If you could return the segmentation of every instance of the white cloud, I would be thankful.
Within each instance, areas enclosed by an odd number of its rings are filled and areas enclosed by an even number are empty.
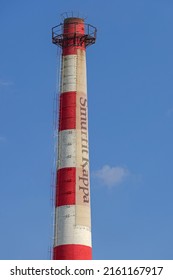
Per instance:
[[[130,173],[128,169],[119,166],[111,167],[109,165],[105,165],[99,170],[98,170],[93,174],[94,176],[95,177],[101,180],[102,184],[103,184],[106,186],[111,187],[116,186],[123,182]]]
[[[3,136],[0,136],[0,142],[5,142],[6,140],[7,139]]]
[[[0,86],[3,87],[7,87],[12,85],[13,84],[9,81],[1,80],[0,78]]]
[[[2,94],[13,93],[14,91],[13,87],[14,83],[10,81],[6,80],[0,79],[0,93]]]
[[[166,117],[171,117],[172,114],[173,116],[173,107],[171,108],[169,108],[166,114],[168,116]]]

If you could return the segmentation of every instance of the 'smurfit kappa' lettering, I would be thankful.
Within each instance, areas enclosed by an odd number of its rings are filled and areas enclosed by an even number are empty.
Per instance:
[[[89,168],[89,164],[88,153],[89,155],[88,148],[88,144],[87,125],[87,99],[82,97],[80,99],[80,119],[81,135],[82,153],[82,165],[81,163],[82,171],[82,176],[79,176],[80,185],[79,186],[79,190],[83,192],[83,202],[85,203],[89,203],[89,174],[88,172]]]

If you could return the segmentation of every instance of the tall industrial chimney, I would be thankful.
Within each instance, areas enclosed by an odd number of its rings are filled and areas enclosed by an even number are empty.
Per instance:
[[[84,19],[75,17],[64,18],[64,22],[59,25],[52,28],[52,42],[62,48],[61,67],[60,93],[59,98],[59,116],[58,139],[58,151],[56,177],[55,210],[55,221],[54,234],[53,257],[54,260],[87,260],[92,259],[91,224],[90,195],[89,149],[88,142],[88,114],[87,91],[86,68],[86,47],[95,43],[96,37],[96,28],[88,24],[85,24]]]

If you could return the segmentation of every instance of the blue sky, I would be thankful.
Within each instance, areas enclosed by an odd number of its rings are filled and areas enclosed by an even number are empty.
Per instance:
[[[0,32],[1,36],[0,53],[0,237],[0,259],[50,259],[49,249],[52,241],[52,229],[51,172],[53,168],[54,154],[53,125],[53,99],[56,91],[58,58],[56,47],[51,44],[51,27],[61,22],[60,13],[72,11],[88,16],[87,21],[98,28],[97,44],[87,49],[88,78],[89,122],[91,181],[93,243],[93,259],[173,259],[173,147],[173,39],[172,35],[173,17],[173,2],[169,0],[137,0],[79,1],[75,0],[57,1],[53,0],[45,1],[1,0],[0,17]]]

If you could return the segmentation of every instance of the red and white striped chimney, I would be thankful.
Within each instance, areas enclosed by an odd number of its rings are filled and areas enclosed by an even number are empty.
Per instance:
[[[53,254],[53,260],[87,260],[92,259],[91,226],[90,193],[89,151],[88,140],[88,113],[87,92],[86,69],[86,47],[94,43],[96,38],[96,29],[92,26],[84,23],[84,19],[71,17],[65,19],[63,24],[58,25],[52,29],[52,42],[62,48],[62,54],[60,90],[58,142],[58,155],[56,176],[55,213],[54,243]]]

